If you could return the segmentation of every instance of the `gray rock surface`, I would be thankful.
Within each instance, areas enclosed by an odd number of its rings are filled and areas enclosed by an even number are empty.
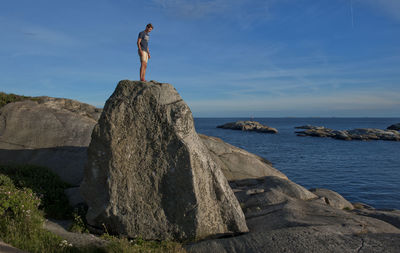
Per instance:
[[[70,206],[74,207],[80,204],[84,204],[85,201],[84,200],[82,196],[80,191],[80,187],[73,187],[71,188],[65,189],[64,192],[68,199]]]
[[[220,165],[225,176],[229,180],[235,180],[253,178],[258,178],[268,176],[274,176],[287,179],[286,175],[285,175],[273,167],[271,163],[265,159],[261,157],[229,144],[216,137],[212,137],[201,134],[198,135],[209,150],[214,161]]]
[[[195,131],[191,111],[171,84],[152,82],[137,82],[124,80],[120,82],[112,95],[107,101],[99,122],[94,129],[88,152],[88,159],[81,191],[89,207],[87,218],[90,225],[101,228],[104,224],[109,232],[134,237],[156,240],[190,240],[225,234],[233,234],[247,231],[244,215],[227,181],[218,165],[213,161],[209,152]]]
[[[225,253],[283,253],[281,252],[290,253],[398,253],[400,248],[400,238],[399,234],[382,233],[370,234],[369,233],[349,234],[326,232],[323,227],[313,227],[302,226],[255,233],[251,233],[244,235],[238,237],[204,241],[199,243],[186,246],[186,250],[190,253],[208,253],[212,252]]]
[[[235,130],[250,131],[252,131],[264,133],[271,133],[275,134],[278,133],[278,130],[274,128],[264,125],[260,124],[259,122],[253,121],[239,121],[235,122],[231,122],[216,127],[218,128],[229,129]]]
[[[295,195],[287,196],[282,202],[274,204],[264,203],[260,199],[261,190],[254,194],[249,194],[249,199],[239,197],[241,204],[245,209],[246,219],[250,232],[239,236],[228,238],[208,240],[186,245],[187,251],[196,253],[217,252],[235,253],[244,252],[269,252],[273,253],[288,252],[313,252],[317,253],[340,252],[398,252],[400,248],[400,230],[388,223],[374,218],[364,217],[326,205],[324,201],[318,198],[302,199]],[[256,180],[249,180],[244,184],[248,187],[255,186],[260,187]],[[247,203],[252,199],[257,202],[257,208],[249,207]],[[241,190],[237,191],[237,184],[232,186],[237,195]],[[264,190],[264,192],[270,192],[273,188]]]
[[[0,159],[1,163],[27,164],[32,164],[49,167],[65,181],[78,186],[83,176],[83,169],[86,159],[86,152],[92,130],[97,121],[100,110],[90,105],[68,99],[64,99],[44,97],[39,97],[34,101],[28,100],[8,104],[0,109]]]
[[[77,233],[69,232],[68,230],[72,223],[70,220],[46,220],[43,225],[45,229],[59,236],[74,246],[81,247],[93,246],[98,247],[102,247],[106,246],[109,242],[96,236],[92,234],[86,233]]]
[[[372,208],[367,209],[363,208],[364,209],[357,209],[353,210],[353,212],[359,215],[361,215],[371,217],[382,220],[393,225],[394,226],[400,229],[400,210],[386,210],[370,209]]]
[[[298,128],[302,128],[307,130],[294,132],[299,136],[325,137],[330,137],[335,139],[346,140],[375,140],[396,141],[400,141],[400,132],[393,130],[384,130],[380,129],[364,128],[348,130],[335,130],[323,127],[315,127],[307,125],[308,126],[295,127]]]
[[[311,189],[310,188],[310,192],[311,192],[318,196],[324,198],[325,203],[335,208],[342,209],[346,209],[350,210],[354,209],[353,205],[342,196],[338,193],[328,189],[317,188]]]
[[[230,181],[230,184],[234,191],[243,209],[245,210],[245,214],[253,212],[255,209],[256,213],[259,209],[269,205],[277,204],[294,198],[304,200],[316,199],[319,197],[303,187],[287,179],[271,176],[262,178],[256,179],[249,179]]]
[[[90,142],[90,135],[94,125],[97,121],[100,110],[90,105],[68,99],[41,97],[36,101],[27,100],[8,104],[0,109],[0,148],[16,150],[23,149],[37,149],[59,147],[86,147]]]

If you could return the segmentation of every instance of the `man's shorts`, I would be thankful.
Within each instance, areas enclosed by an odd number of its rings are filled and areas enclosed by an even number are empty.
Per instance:
[[[143,62],[147,63],[148,61],[148,53],[146,51],[142,51],[142,55],[141,55],[139,50],[138,49],[139,58],[140,56],[140,61]]]

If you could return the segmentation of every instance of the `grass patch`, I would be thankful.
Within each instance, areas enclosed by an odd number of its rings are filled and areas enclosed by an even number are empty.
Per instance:
[[[23,96],[14,94],[9,94],[2,92],[0,92],[0,108],[4,106],[9,103],[21,101],[26,100],[38,100],[38,98],[31,97],[27,96]]]

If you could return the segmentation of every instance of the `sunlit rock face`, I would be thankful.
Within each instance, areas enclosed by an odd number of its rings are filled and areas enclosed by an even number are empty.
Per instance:
[[[104,224],[109,232],[134,237],[157,240],[196,240],[211,236],[244,232],[248,231],[242,210],[219,166],[212,158],[208,150],[195,131],[192,114],[189,108],[171,84],[152,82],[137,82],[124,80],[120,82],[112,95],[108,100],[98,123],[93,130],[92,138],[88,151],[88,161],[81,190],[89,207],[87,218],[90,225],[101,228]]]

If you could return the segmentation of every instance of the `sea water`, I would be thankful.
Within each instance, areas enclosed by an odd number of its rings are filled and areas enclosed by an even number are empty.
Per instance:
[[[279,130],[279,134],[270,134],[222,129],[216,127],[225,123],[240,120],[251,120],[248,118],[195,118],[195,126],[198,133],[218,137],[231,144],[263,157],[272,162],[273,166],[285,174],[294,182],[308,188],[326,188],[337,192],[352,202],[361,202],[382,209],[400,209],[400,142],[384,141],[346,141],[329,138],[305,137],[296,136],[295,131],[299,131],[296,126],[306,125],[321,126],[338,130],[345,130],[357,128],[373,128],[386,129],[390,124],[400,123],[400,118],[254,118],[254,120]]]

